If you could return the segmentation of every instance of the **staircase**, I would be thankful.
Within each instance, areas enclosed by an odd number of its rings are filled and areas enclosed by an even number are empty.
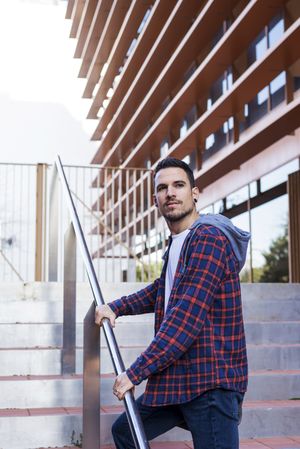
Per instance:
[[[31,283],[27,284],[0,284],[0,449],[34,449],[44,447],[80,446],[82,426],[82,321],[92,301],[91,289],[85,284],[79,284],[77,290],[77,341],[76,374],[61,377],[62,311],[62,284]],[[300,448],[300,284],[246,284],[242,288],[250,373],[249,386],[245,399],[240,435],[242,440],[241,449],[285,448]],[[115,331],[124,361],[127,367],[151,340],[153,332],[152,315],[119,318]],[[104,339],[101,338],[101,447],[109,447],[112,443],[110,431],[111,425],[122,409],[122,404],[112,395],[113,371]],[[151,448],[191,448],[190,433],[176,428],[151,443]],[[102,285],[103,295],[108,301],[141,288],[141,284]],[[143,391],[144,384],[137,388],[137,395]]]

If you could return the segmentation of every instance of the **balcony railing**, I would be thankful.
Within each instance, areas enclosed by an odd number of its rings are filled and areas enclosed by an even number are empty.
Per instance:
[[[98,165],[84,166],[75,166],[65,165],[64,169],[98,279],[104,282],[140,281],[145,282],[153,280],[159,273],[161,264],[161,254],[164,249],[168,233],[163,220],[159,218],[157,212],[152,203],[152,170],[133,168],[103,167]],[[52,167],[46,164],[0,164],[0,184],[1,188],[0,207],[0,282],[20,281],[25,282],[32,281],[63,280],[63,255],[61,250],[64,238],[63,231],[68,221],[68,212],[64,204],[60,184],[55,192],[49,175]],[[77,255],[77,278],[81,283],[88,280],[81,258]],[[59,223],[56,236],[49,235],[51,224],[58,216]],[[59,260],[54,273],[49,269],[48,262],[49,258]],[[54,237],[58,243],[55,247],[48,242]],[[50,197],[55,197],[55,203],[50,205]]]

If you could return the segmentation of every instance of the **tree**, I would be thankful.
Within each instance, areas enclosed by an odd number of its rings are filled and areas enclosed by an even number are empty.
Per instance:
[[[136,268],[136,278],[137,282],[143,282],[152,281],[159,277],[161,273],[162,267],[162,261],[157,262],[159,263],[154,263],[154,262],[149,265],[144,263],[144,273],[142,276],[142,268],[139,264]],[[149,277],[149,268],[150,270],[150,280]]]
[[[253,267],[253,272],[252,270],[253,278],[253,283],[260,282],[260,278],[262,273],[262,267]],[[250,270],[248,269],[244,269],[242,273],[240,275],[240,281],[246,283],[250,282]]]
[[[288,263],[288,229],[286,224],[284,227],[284,234],[278,237],[272,241],[268,252],[264,252],[263,255],[265,259],[265,262],[262,268],[262,273],[259,280],[261,282],[289,282]]]

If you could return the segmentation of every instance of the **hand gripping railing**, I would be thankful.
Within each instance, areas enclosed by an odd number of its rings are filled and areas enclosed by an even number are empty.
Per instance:
[[[95,305],[100,305],[105,304],[95,272],[93,265],[79,220],[62,164],[58,155],[54,167],[54,178],[58,176],[61,182],[62,190],[69,209],[71,224],[71,233],[76,236],[77,242],[79,246],[93,295]],[[124,401],[127,417],[134,442],[137,449],[151,449],[146,438],[142,423],[132,391],[128,391],[125,395]],[[116,375],[118,375],[126,370],[112,329],[109,321],[104,318],[103,323],[104,332]],[[54,265],[55,257],[57,263],[57,250],[51,244],[51,237],[50,235],[49,280],[54,280],[56,275]],[[68,275],[68,272],[72,271],[72,260],[65,261],[65,276],[67,272],[67,283],[69,280],[69,288],[73,289],[73,295],[75,298],[74,284]],[[85,438],[83,426],[83,447],[88,449],[84,443],[92,438]],[[53,180],[51,189],[57,191],[57,181]],[[75,357],[67,353],[66,358],[67,362],[73,359],[74,363]],[[89,312],[89,321],[93,320],[93,307]],[[74,311],[76,304],[72,311],[64,309],[64,313],[69,312],[73,314],[73,320],[75,315]],[[95,356],[95,350],[89,347],[90,354]],[[64,338],[69,338],[70,332],[64,333]],[[54,214],[50,212],[50,220],[54,220]],[[77,257],[73,249],[73,254],[71,260]],[[92,442],[95,448],[95,441]],[[85,358],[84,363],[87,363]],[[72,337],[74,342],[74,336]]]

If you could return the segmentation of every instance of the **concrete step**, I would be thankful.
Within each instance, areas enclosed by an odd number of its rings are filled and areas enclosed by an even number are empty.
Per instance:
[[[63,340],[62,336],[63,332],[62,323],[27,323],[7,324],[1,323],[0,330],[1,339],[0,344],[1,348],[18,348],[22,347],[33,348],[38,346],[43,347],[61,347]],[[149,321],[140,322],[135,319],[130,322],[122,320],[118,322],[114,330],[117,341],[124,346],[140,345],[146,347],[152,340],[154,333],[153,323]],[[77,323],[76,328],[76,338],[77,346],[83,346],[83,323]],[[106,340],[103,332],[101,335],[101,346],[106,347]]]
[[[58,323],[62,321],[62,285],[57,283],[43,283],[11,284],[0,284],[0,323],[31,322],[49,322]],[[300,320],[300,284],[243,284],[242,288],[244,315],[245,321],[263,321],[280,320],[291,321]],[[129,294],[147,285],[140,283],[120,283],[118,284],[105,284],[101,285],[104,298],[108,302],[120,296]],[[77,289],[77,321],[81,322],[90,306],[93,299],[88,284],[78,284]]]
[[[61,349],[53,347],[46,348],[40,347],[35,348],[12,348],[0,349],[0,376],[25,375],[57,375],[61,374]],[[249,361],[249,367],[251,371],[264,370],[289,370],[300,369],[300,344],[292,344],[282,345],[278,344],[258,345],[254,345],[248,344],[247,348]],[[129,366],[140,354],[145,348],[138,346],[124,347],[120,346],[120,350],[125,366]],[[101,348],[101,373],[110,373],[114,372],[107,347]],[[82,374],[82,348],[77,348],[76,355],[76,374]]]
[[[17,282],[5,282],[0,284],[0,302],[4,300],[35,300],[33,301],[44,300],[48,301],[57,300],[61,300],[63,296],[63,284],[60,282],[29,282],[25,283]],[[104,299],[109,301],[114,299],[137,291],[147,285],[147,283],[136,283],[132,282],[120,283],[108,283],[100,282],[101,289]],[[86,302],[89,303],[93,301],[93,297],[90,286],[88,282],[79,282],[76,286],[76,290],[77,298]]]
[[[296,398],[300,398],[300,370],[263,370],[259,371],[250,371],[249,377],[248,388],[246,395],[246,400],[287,400]]]
[[[1,348],[16,348],[23,347],[32,348],[37,346],[46,347],[58,347],[62,346],[62,324],[58,323],[26,323],[8,324],[0,323]],[[245,327],[247,343],[252,344],[265,344],[272,343],[289,344],[300,343],[300,321],[276,321],[270,322],[246,322]],[[146,347],[152,340],[154,333],[153,324],[152,320],[146,321],[138,321],[136,317],[129,317],[134,319],[125,321],[121,319],[118,321],[114,331],[118,342],[124,346],[140,345]],[[82,346],[83,342],[83,325],[77,322],[76,331],[77,346]],[[106,341],[104,335],[101,336],[101,346],[106,346]]]
[[[300,344],[290,344],[286,345],[280,344],[274,344],[254,345],[248,344],[247,348],[249,367],[249,371],[266,370],[296,370],[300,368]]]
[[[63,285],[60,283],[45,283],[34,282],[25,284],[11,283],[0,283],[0,323],[11,323],[20,322],[24,323],[39,322],[47,322],[58,323],[62,322],[63,304]],[[101,286],[102,293],[106,303],[116,298],[133,293],[147,285],[143,283],[106,283]],[[77,312],[76,314],[78,322],[82,322],[91,304],[94,300],[89,284],[85,283],[78,283],[76,291],[77,299]]]
[[[29,282],[25,283],[17,282],[5,282],[0,284],[0,300],[25,300],[30,299],[37,300],[41,299],[46,300],[60,299],[63,295],[63,285],[59,282]],[[275,300],[300,299],[300,284],[292,283],[294,284],[280,283],[273,284],[269,283],[256,283],[250,284],[246,283],[242,283],[241,288],[243,300],[256,301]],[[100,281],[100,286],[105,300],[111,300],[137,291],[145,287],[148,283],[131,282],[121,283],[106,283]],[[77,283],[77,298],[86,300],[90,303],[93,299],[89,283]]]
[[[245,323],[245,330],[247,343],[252,344],[267,344],[271,343],[276,344],[295,344],[300,343],[300,321],[249,321]]]
[[[0,409],[9,408],[32,408],[55,407],[80,407],[82,404],[82,375],[70,375],[58,376],[12,376],[0,377],[2,395],[0,395]],[[286,400],[296,398],[300,398],[300,370],[295,370],[291,371],[259,371],[250,373],[248,390],[246,394],[246,400]],[[112,393],[112,387],[114,382],[115,375],[101,375],[101,381],[100,396],[102,405],[116,405],[120,403]],[[145,387],[145,382],[136,387],[136,396],[142,395]]]
[[[28,299],[24,300],[4,300],[0,301],[0,323],[17,323],[15,322],[25,323],[38,322],[36,323],[46,322],[61,323],[62,319],[63,303],[61,299],[51,300],[37,300]],[[279,299],[256,301],[245,298],[243,302],[243,312],[245,321],[300,321],[300,299]],[[91,300],[78,300],[76,317],[78,322],[82,322],[92,302]],[[144,321],[145,317],[139,316],[138,321]]]
[[[0,396],[0,409],[9,408],[17,408],[21,409],[25,408],[82,407],[82,375],[70,375],[58,376],[10,376],[0,377],[0,382],[2,393]],[[115,405],[119,404],[118,399],[113,395],[112,390],[115,377],[114,373],[109,375],[102,375],[100,379],[100,397],[101,405]],[[146,383],[144,382],[135,388],[135,394],[138,396],[142,394]]]
[[[0,410],[1,449],[25,449],[41,447],[72,445],[76,440],[80,441],[80,434],[82,430],[81,408],[56,408],[54,409],[28,409]],[[243,413],[243,420],[240,427],[240,438],[251,438],[295,435],[299,434],[300,411],[300,400],[291,401],[245,402]],[[110,428],[112,424],[123,409],[119,406],[101,407],[101,444],[112,444]],[[190,441],[190,433],[179,428],[175,428],[158,438],[154,441]],[[36,432],[38,428],[44,431]]]

